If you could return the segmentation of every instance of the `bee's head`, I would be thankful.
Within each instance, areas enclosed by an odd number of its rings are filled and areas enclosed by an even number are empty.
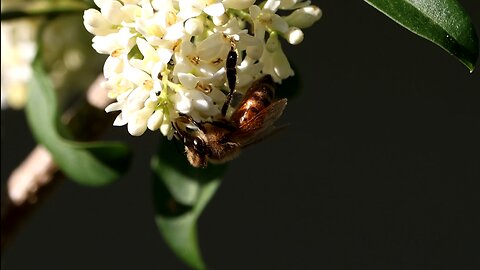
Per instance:
[[[184,144],[187,158],[191,165],[195,167],[206,167],[208,159],[207,158],[207,152],[208,150],[206,142],[206,137],[200,125],[191,119],[184,116],[179,117],[181,118],[177,118],[174,124],[175,137],[179,140]]]

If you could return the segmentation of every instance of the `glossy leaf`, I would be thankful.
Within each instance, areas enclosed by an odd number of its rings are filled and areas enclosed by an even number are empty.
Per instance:
[[[130,150],[124,144],[109,142],[96,142],[88,143],[71,141],[66,139],[68,136],[65,131],[65,127],[60,124],[59,117],[54,89],[39,60],[37,59],[33,65],[34,72],[29,91],[29,96],[26,109],[27,117],[30,127],[37,141],[48,149],[57,164],[66,175],[79,183],[92,186],[97,186],[107,184],[117,179],[128,167],[131,156]]]
[[[158,154],[152,161],[152,168],[154,171],[154,180],[153,184],[156,213],[156,224],[165,241],[179,258],[191,267],[195,269],[206,269],[206,266],[202,258],[197,238],[197,232],[196,223],[205,206],[214,194],[219,185],[227,165],[215,165],[209,164],[207,168],[203,169],[198,169],[191,166],[188,162],[183,152],[182,146],[176,144],[172,141],[164,141],[161,145]]]
[[[414,33],[431,41],[444,49],[451,54],[455,56],[471,71],[473,71],[479,54],[478,39],[473,25],[468,15],[458,2],[453,0],[364,0],[401,25]]]

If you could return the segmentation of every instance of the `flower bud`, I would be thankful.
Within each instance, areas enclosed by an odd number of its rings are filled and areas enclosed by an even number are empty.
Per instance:
[[[184,27],[186,32],[191,35],[194,36],[201,34],[203,32],[204,28],[202,20],[201,20],[197,18],[189,18],[185,23]]]
[[[300,29],[296,27],[292,27],[285,33],[285,37],[289,43],[293,45],[297,45],[303,41],[304,35],[303,31]]]
[[[322,15],[321,9],[316,6],[312,5],[310,6],[304,7],[296,10],[289,15],[285,17],[284,17],[287,23],[291,26],[295,26],[301,28],[305,28],[310,27],[314,23],[320,19]]]
[[[162,124],[164,115],[163,110],[159,109],[160,110],[156,110],[150,117],[147,122],[147,127],[152,131],[158,130]]]
[[[160,130],[163,135],[169,137],[170,133],[171,123],[170,121],[164,113],[163,118],[163,120],[161,125],[160,126]]]
[[[280,49],[275,53],[273,55],[274,70],[278,77],[282,80],[294,75],[293,69],[291,68],[286,55],[284,54],[282,49]]]
[[[292,69],[286,56],[281,48],[278,51],[273,54],[274,71],[282,80],[294,75],[294,71]]]
[[[154,109],[146,107],[142,109],[133,113],[129,119],[128,122],[128,132],[133,136],[140,136],[146,131],[147,127],[147,122],[149,118],[152,114],[153,110]]]

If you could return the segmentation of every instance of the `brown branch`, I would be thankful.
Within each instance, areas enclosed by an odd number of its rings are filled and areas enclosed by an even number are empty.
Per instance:
[[[12,173],[7,181],[6,186],[2,188],[1,217],[1,252],[3,253],[5,249],[13,239],[21,224],[38,205],[45,200],[57,184],[61,182],[64,177],[49,152],[42,146],[38,144],[28,156]],[[111,124],[116,115],[112,114],[105,114],[104,109],[111,100],[107,97],[106,92],[101,86],[102,79],[101,75],[88,89],[86,99],[73,106],[62,115],[62,120],[67,123],[71,131],[78,140],[92,140],[99,137],[107,127],[111,126]]]

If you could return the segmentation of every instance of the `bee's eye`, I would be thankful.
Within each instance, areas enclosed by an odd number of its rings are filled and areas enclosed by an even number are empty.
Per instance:
[[[202,139],[198,138],[195,138],[193,141],[193,146],[196,151],[200,154],[204,154],[205,152],[205,145]]]

